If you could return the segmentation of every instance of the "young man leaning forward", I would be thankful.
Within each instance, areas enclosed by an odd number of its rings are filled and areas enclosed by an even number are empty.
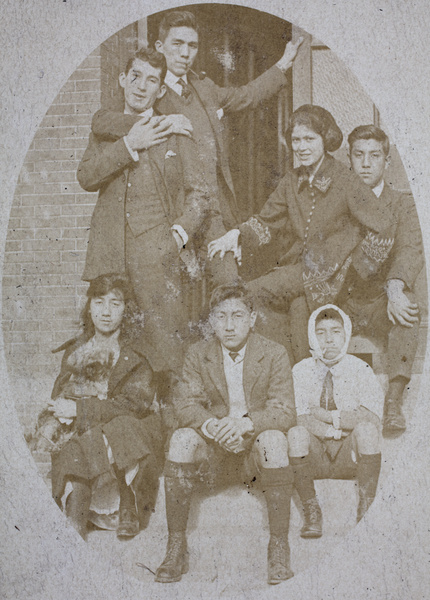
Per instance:
[[[375,498],[381,464],[380,437],[380,420],[383,411],[384,395],[376,377],[370,366],[360,359],[347,353],[352,328],[350,318],[335,305],[325,305],[312,313],[308,326],[309,341],[312,357],[304,359],[293,367],[294,387],[298,425],[289,430],[288,437],[290,461],[294,474],[295,486],[303,505],[305,521],[300,534],[305,538],[322,536],[322,514],[315,492],[314,479],[358,479],[359,499],[357,514],[357,523],[361,518]]]
[[[215,334],[214,339],[199,342],[191,347],[185,359],[182,382],[177,397],[177,415],[180,428],[172,435],[165,472],[166,511],[169,536],[166,557],[156,573],[156,582],[177,582],[188,570],[188,555],[186,533],[191,498],[201,480],[205,465],[210,465],[212,480],[218,481],[221,475],[237,473],[242,483],[257,479],[265,494],[268,512],[270,535],[268,550],[268,583],[275,584],[292,577],[288,539],[290,507],[293,477],[288,461],[287,439],[285,433],[296,421],[291,370],[286,350],[280,345],[252,332],[256,318],[251,299],[242,285],[217,287],[212,294],[210,321]]]

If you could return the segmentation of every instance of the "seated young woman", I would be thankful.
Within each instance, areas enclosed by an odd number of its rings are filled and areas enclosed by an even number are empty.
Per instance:
[[[276,267],[247,283],[248,289],[265,313],[267,322],[271,320],[270,312],[284,314],[295,304],[304,302],[303,315],[291,317],[294,355],[296,359],[302,357],[295,349],[304,345],[304,356],[308,354],[306,330],[310,312],[325,304],[335,302],[352,261],[352,253],[369,231],[378,232],[387,227],[388,218],[380,212],[378,201],[361,179],[345,165],[330,155],[341,147],[343,136],[332,114],[321,106],[303,105],[293,112],[284,136],[297,164],[297,168],[289,169],[260,212],[220,238],[211,242],[208,247],[210,260],[219,253],[221,258],[232,251],[245,268],[252,257],[258,257],[264,247],[277,240],[282,242],[279,250],[275,249]],[[279,324],[276,320],[274,326],[264,334],[289,347],[289,337],[281,340],[278,330]]]
[[[83,334],[65,344],[58,350],[65,350],[59,375],[55,383],[49,410],[58,421],[71,423],[73,434],[59,450],[52,452],[52,489],[54,498],[82,537],[86,539],[88,522],[92,522],[102,528],[115,529],[119,537],[133,537],[145,526],[154,507],[164,458],[164,427],[159,407],[163,398],[156,394],[164,367],[153,348],[143,342],[138,314],[133,309],[132,292],[128,281],[123,275],[110,274],[99,277],[91,282],[87,292],[88,299],[83,312]]]

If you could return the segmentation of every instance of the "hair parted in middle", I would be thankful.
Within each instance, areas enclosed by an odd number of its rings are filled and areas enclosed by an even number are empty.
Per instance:
[[[230,299],[240,299],[246,307],[252,312],[254,308],[253,299],[246,287],[243,283],[240,282],[236,284],[226,284],[216,287],[211,294],[210,303],[210,310],[212,311],[220,304],[224,301]]]
[[[349,134],[348,138],[348,142],[350,150],[351,151],[354,143],[359,140],[368,140],[373,139],[382,144],[382,148],[385,155],[387,157],[389,153],[390,149],[390,144],[389,139],[386,133],[380,128],[372,124],[362,125],[358,126]]]
[[[127,276],[115,273],[100,275],[100,276],[91,281],[86,293],[87,299],[85,306],[81,314],[81,320],[85,335],[93,336],[95,329],[92,321],[90,309],[91,305],[91,300],[104,296],[113,291],[119,291],[125,304],[125,310],[121,327],[121,336],[126,339],[131,339],[140,334],[143,323],[143,316],[137,306],[131,284]]]
[[[288,145],[291,149],[291,139],[293,130],[296,125],[302,125],[313,131],[322,137],[325,151],[329,152],[333,152],[340,148],[343,140],[343,135],[334,118],[330,112],[321,106],[307,104],[299,107],[291,116],[289,121],[289,125],[285,133],[285,137]]]
[[[126,76],[132,68],[136,59],[146,62],[150,65],[155,68],[160,69],[160,81],[163,82],[167,71],[167,67],[165,57],[163,54],[152,48],[142,47],[132,56],[128,59],[124,72]]]

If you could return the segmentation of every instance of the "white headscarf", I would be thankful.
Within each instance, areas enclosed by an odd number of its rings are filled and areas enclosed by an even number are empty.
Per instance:
[[[311,315],[308,324],[308,336],[311,354],[314,358],[318,359],[329,367],[330,367],[337,363],[344,357],[347,352],[352,333],[352,325],[349,316],[338,307],[332,304],[327,304],[315,310]],[[324,357],[316,335],[315,328],[316,320],[319,314],[330,309],[335,311],[338,313],[342,320],[345,332],[345,342],[337,357],[333,359],[328,359]]]

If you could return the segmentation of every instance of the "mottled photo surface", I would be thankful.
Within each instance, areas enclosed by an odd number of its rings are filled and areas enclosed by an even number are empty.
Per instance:
[[[383,537],[403,526],[391,513],[396,465],[409,443],[413,456],[420,443],[413,425],[422,384],[428,325],[428,308],[422,213],[392,134],[398,128],[364,90],[356,76],[323,39],[272,11],[230,4],[209,3],[170,7],[137,19],[100,42],[65,79],[37,128],[21,166],[5,228],[2,291],[2,316],[5,364],[18,435],[42,490],[41,502],[53,516],[66,572],[75,548],[101,566],[97,579],[113,565],[134,590],[150,590],[151,597],[264,597],[272,590],[287,593],[336,554],[341,541],[356,549],[362,532],[377,514]],[[385,598],[421,598],[420,586],[403,596],[387,585]],[[57,583],[38,582],[37,597],[49,597]],[[332,564],[329,577],[341,577]]]

